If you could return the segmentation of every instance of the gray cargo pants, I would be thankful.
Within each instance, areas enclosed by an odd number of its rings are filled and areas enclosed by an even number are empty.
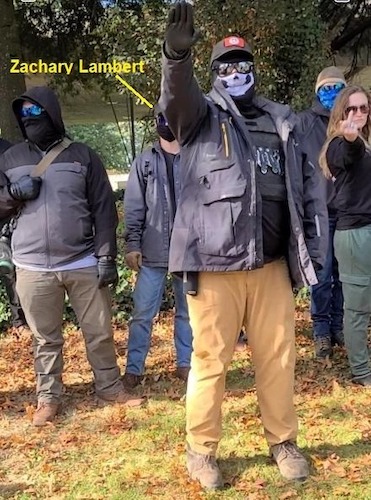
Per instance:
[[[117,363],[111,323],[111,303],[110,292],[108,288],[98,289],[97,267],[90,268],[59,272],[47,272],[31,271],[18,268],[16,285],[18,294],[29,326],[33,333],[34,339],[34,362],[37,381],[37,396],[39,402],[56,403],[60,401],[63,390],[62,378],[63,364],[62,350],[64,342],[62,331],[62,322],[65,293],[67,293],[72,307],[76,314],[85,341],[87,356],[95,378],[95,387],[97,394],[116,394],[121,388],[120,373]]]

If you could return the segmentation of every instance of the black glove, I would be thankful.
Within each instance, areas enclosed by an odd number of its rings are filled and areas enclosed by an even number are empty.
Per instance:
[[[39,177],[32,177],[28,175],[23,175],[19,180],[8,185],[8,189],[9,193],[14,199],[22,201],[32,200],[38,197],[40,190],[42,179]]]
[[[165,50],[171,55],[172,51],[178,54],[188,51],[197,41],[200,35],[199,32],[194,30],[193,13],[193,6],[185,1],[181,1],[172,6],[169,12],[167,26],[165,34]]]
[[[102,288],[107,286],[111,284],[114,286],[116,286],[118,282],[118,275],[117,270],[116,263],[114,258],[110,256],[103,256],[99,257],[97,267],[98,265],[98,288]]]

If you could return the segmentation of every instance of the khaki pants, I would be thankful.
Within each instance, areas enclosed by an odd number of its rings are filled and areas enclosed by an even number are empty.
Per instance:
[[[120,387],[120,373],[116,359],[111,322],[111,304],[109,288],[98,289],[97,270],[95,266],[90,268],[59,272],[42,272],[17,269],[17,289],[27,322],[34,335],[34,361],[37,380],[37,393],[38,401],[49,402],[59,402],[63,390],[62,379],[63,363],[62,350],[64,341],[62,333],[62,322],[65,293],[66,291],[78,319],[85,341],[87,356],[94,374],[96,393],[117,393]]]
[[[282,259],[266,265],[262,269],[246,272],[202,272],[199,276],[199,289],[197,297],[187,296],[191,326],[194,334],[191,368],[187,390],[187,440],[192,450],[199,453],[215,455],[221,435],[221,408],[225,387],[226,372],[231,361],[241,326],[245,325],[255,367],[256,386],[259,405],[266,438],[270,446],[288,440],[295,440],[297,436],[297,419],[293,403],[294,389],[295,349],[294,301],[286,262]]]

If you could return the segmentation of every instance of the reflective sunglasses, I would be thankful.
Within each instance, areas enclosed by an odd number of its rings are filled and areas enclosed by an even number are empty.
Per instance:
[[[227,76],[232,74],[233,70],[235,70],[240,73],[244,74],[248,74],[252,71],[254,64],[250,61],[239,61],[241,62],[222,63],[218,63],[211,68],[216,71],[218,75],[222,77]]]
[[[355,115],[358,111],[358,110],[363,114],[369,114],[370,110],[369,106],[364,104],[360,106],[350,106],[345,109],[345,114],[348,115],[352,110]]]
[[[322,86],[321,89],[322,91],[322,89],[326,91],[335,90],[340,90],[346,87],[344,83],[337,82],[339,83],[331,84],[327,84]]]
[[[39,116],[45,111],[41,106],[34,104],[32,106],[26,107],[22,107],[21,112],[21,116],[24,117],[35,117]]]

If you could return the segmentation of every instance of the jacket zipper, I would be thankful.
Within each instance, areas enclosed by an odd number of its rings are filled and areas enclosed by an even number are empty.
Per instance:
[[[47,200],[46,185],[44,181],[44,195],[45,215],[45,230],[46,248],[46,252],[47,268],[51,268],[50,257],[49,233],[48,228],[48,217]],[[44,180],[45,182],[46,173],[45,171],[44,176]]]
[[[223,142],[225,153],[227,158],[229,157],[229,153],[230,151],[228,138],[227,131],[225,123],[221,123],[221,128],[222,132]]]

